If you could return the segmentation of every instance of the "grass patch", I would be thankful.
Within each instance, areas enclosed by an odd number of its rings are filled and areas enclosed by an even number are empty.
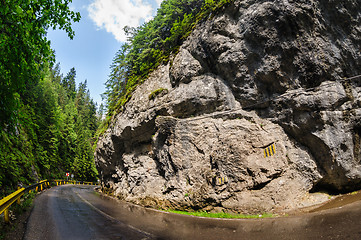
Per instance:
[[[273,217],[273,214],[267,213],[256,215],[235,214],[223,213],[225,212],[215,213],[211,213],[203,211],[189,212],[185,211],[173,210],[165,210],[165,211],[173,213],[195,216],[199,217],[216,218],[238,219],[247,219],[264,218],[268,218]]]
[[[162,93],[166,94],[168,93],[168,89],[162,88],[158,88],[160,89],[157,89],[152,92],[150,92],[152,93],[148,96],[149,100],[155,99],[158,95]]]

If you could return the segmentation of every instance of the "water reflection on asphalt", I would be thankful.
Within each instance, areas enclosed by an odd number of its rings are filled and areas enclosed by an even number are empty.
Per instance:
[[[109,198],[105,196],[99,197],[94,194],[88,193],[87,196],[97,208],[104,212],[110,213],[117,219],[135,227],[150,233],[160,239],[205,239],[209,240],[214,239],[312,239],[316,238],[327,239],[361,239],[361,193],[349,195],[337,198],[309,213],[287,217],[263,219],[217,219],[201,218],[158,211],[141,207]]]

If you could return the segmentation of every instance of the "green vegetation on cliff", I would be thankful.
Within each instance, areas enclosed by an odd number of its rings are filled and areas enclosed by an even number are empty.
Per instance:
[[[73,68],[64,78],[60,74],[59,65],[52,67],[55,58],[50,48],[50,43],[45,36],[49,27],[64,29],[72,39],[74,34],[70,24],[80,20],[80,14],[70,10],[68,5],[72,0],[44,0],[32,1],[28,0],[16,1],[5,0],[1,2],[0,11],[0,120],[0,196],[6,194],[7,190],[15,189],[18,184],[29,184],[41,178],[63,178],[66,171],[74,173],[75,177],[80,180],[95,180],[97,174],[94,164],[91,146],[99,121],[96,111],[96,105],[90,97],[85,81],[76,88],[75,83],[76,72]]]
[[[141,84],[147,77],[150,72],[151,72],[161,64],[168,62],[170,55],[177,52],[179,47],[188,36],[197,23],[206,18],[219,9],[233,0],[164,0],[153,20],[145,23],[137,28],[124,28],[129,37],[128,42],[121,46],[120,50],[116,54],[111,67],[111,73],[106,85],[106,92],[103,94],[107,101],[108,113],[108,119],[122,107],[130,98],[137,85]]]

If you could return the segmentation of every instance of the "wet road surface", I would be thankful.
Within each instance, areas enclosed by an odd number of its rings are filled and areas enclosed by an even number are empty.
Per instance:
[[[27,224],[27,228],[24,238],[29,240],[36,239],[155,239],[204,239],[208,240],[237,239],[361,239],[361,196],[355,195],[352,200],[339,200],[333,205],[326,205],[314,212],[289,217],[262,219],[235,219],[229,220],[200,218],[163,212],[125,203],[99,194],[94,191],[94,186],[70,185],[65,185],[52,188],[39,195],[35,200],[35,205]],[[348,204],[344,205],[343,201]]]

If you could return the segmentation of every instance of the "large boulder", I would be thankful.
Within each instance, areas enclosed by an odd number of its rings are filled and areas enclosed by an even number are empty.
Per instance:
[[[148,206],[184,209],[227,210],[247,213],[291,209],[319,202],[310,192],[320,189],[342,192],[361,188],[361,78],[356,76],[361,74],[361,2],[352,0],[340,1],[286,1],[236,0],[210,19],[199,24],[168,65],[161,66],[141,85],[137,88],[121,113],[113,118],[107,130],[98,141],[95,156],[103,187],[112,190],[115,195],[123,199]]]

